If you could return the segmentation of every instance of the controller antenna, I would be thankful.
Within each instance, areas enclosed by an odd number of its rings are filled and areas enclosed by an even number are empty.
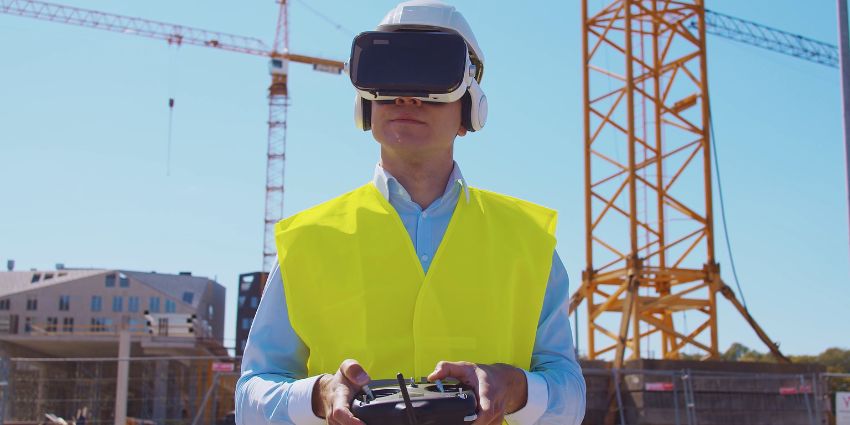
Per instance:
[[[406,383],[402,373],[397,373],[397,379],[405,405],[405,407],[410,425],[418,425],[415,415],[410,397],[406,387]]]

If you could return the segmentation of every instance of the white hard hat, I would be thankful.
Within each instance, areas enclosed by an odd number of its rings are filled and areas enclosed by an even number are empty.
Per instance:
[[[479,85],[483,77],[484,65],[484,55],[468,23],[461,13],[452,6],[437,0],[411,0],[400,3],[391,10],[378,25],[377,31],[393,32],[393,31],[417,29],[455,33],[461,36],[466,43],[469,51],[469,58],[475,68],[474,77],[466,94],[462,99],[462,124],[470,131],[480,130],[485,125],[488,109],[487,98]],[[358,128],[365,130],[371,130],[371,103],[358,94],[355,97],[355,123]]]
[[[437,30],[457,33],[463,37],[470,51],[470,58],[477,67],[476,80],[480,83],[483,75],[484,61],[484,55],[468,23],[461,13],[456,10],[454,6],[449,5],[438,0],[411,0],[399,4],[388,13],[377,27],[377,31],[395,31],[401,29],[424,29]]]

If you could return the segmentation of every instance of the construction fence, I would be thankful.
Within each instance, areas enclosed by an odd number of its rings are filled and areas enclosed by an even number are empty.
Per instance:
[[[585,424],[664,425],[835,425],[835,392],[847,391],[850,386],[850,374],[810,373],[788,374],[718,372],[686,369],[671,371],[623,369],[584,369],[588,392]]]
[[[735,373],[685,369],[674,370],[618,369],[584,367],[587,386],[587,408],[584,424],[657,425],[835,425],[835,391],[850,391],[850,375],[823,373],[774,374],[768,373]],[[61,418],[70,423],[84,416],[86,425],[111,425],[115,423],[115,403],[118,359],[40,359],[12,358],[0,361],[0,425],[46,424],[55,423]],[[127,425],[222,425],[233,424],[234,392],[239,369],[238,359],[223,360],[215,357],[130,358],[127,410]]]
[[[51,424],[60,418],[68,422],[82,422],[79,416],[84,416],[85,425],[111,425],[115,423],[116,395],[118,359],[91,358],[87,359],[31,359],[13,358],[0,361],[0,425]],[[193,424],[224,425],[233,423],[233,395],[239,370],[238,363],[213,357],[157,357],[155,358],[130,358],[126,416],[128,425],[189,425]]]

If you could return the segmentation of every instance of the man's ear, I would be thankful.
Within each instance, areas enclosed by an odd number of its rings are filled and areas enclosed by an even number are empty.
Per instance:
[[[460,126],[458,131],[457,134],[457,135],[462,137],[466,135],[468,131],[464,126]]]

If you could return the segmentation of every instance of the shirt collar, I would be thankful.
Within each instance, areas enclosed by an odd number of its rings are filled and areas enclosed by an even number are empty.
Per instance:
[[[373,178],[373,184],[385,199],[390,200],[390,181],[394,182],[393,186],[398,188],[399,194],[408,198],[409,195],[404,187],[400,184],[396,178],[383,168],[379,162],[376,166]],[[443,196],[451,192],[454,187],[459,185],[464,191],[466,202],[469,202],[469,188],[461,172],[457,162],[453,162],[453,168],[444,191]]]

